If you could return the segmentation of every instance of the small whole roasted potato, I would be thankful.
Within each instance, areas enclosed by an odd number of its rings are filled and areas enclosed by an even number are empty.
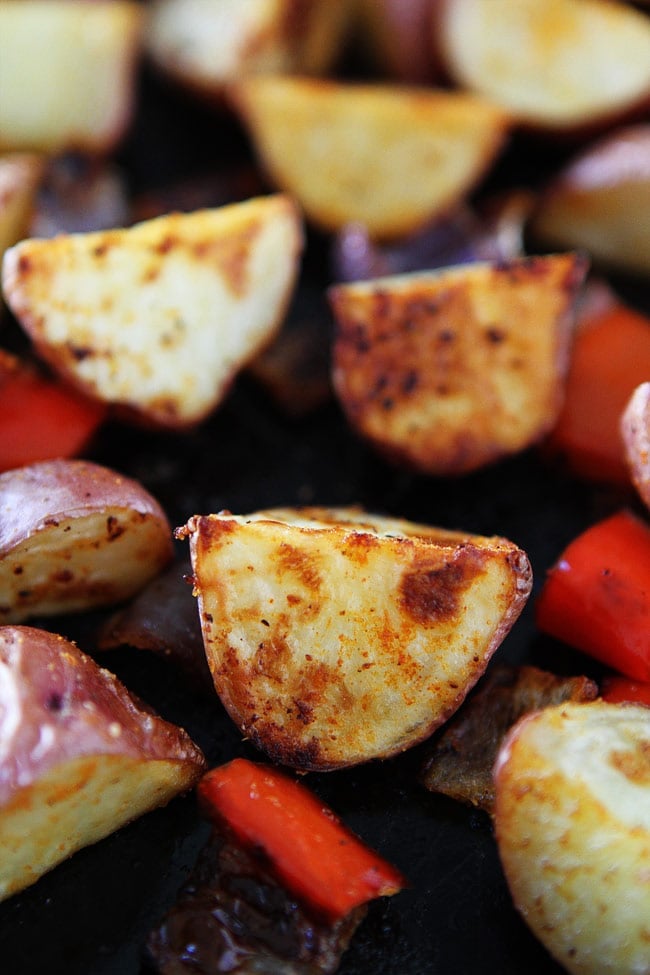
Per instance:
[[[596,701],[588,703],[567,703],[533,713],[516,724],[501,747],[494,771],[496,795],[494,818],[500,856],[515,905],[538,938],[571,975],[636,975],[650,971],[650,709],[642,706],[612,704]]]
[[[526,554],[510,541],[445,530],[370,514],[354,507],[263,510],[243,517],[225,513],[193,517],[176,534],[189,539],[194,581],[206,653],[217,693],[242,734],[276,761],[301,769],[328,770],[397,754],[426,738],[458,708],[523,609],[531,589],[531,570]]]
[[[302,224],[296,205],[287,197],[276,195],[191,213],[173,213],[126,228],[25,240],[6,252],[3,264],[3,288],[7,303],[35,345],[37,352],[57,373],[91,397],[112,405],[129,418],[160,427],[182,429],[197,425],[219,405],[238,373],[275,335],[281,324],[297,277],[302,241]]]
[[[55,459],[10,470],[0,475],[0,623],[15,623],[37,615],[43,616],[84,610],[119,602],[133,595],[168,564],[174,555],[170,524],[162,508],[142,485],[107,468],[87,461]]]
[[[576,299],[587,269],[586,261],[577,254],[559,254],[496,262],[485,262],[334,286],[329,293],[336,324],[332,358],[333,387],[352,427],[388,460],[434,476],[461,475],[512,455],[539,441],[554,425],[563,402],[564,384],[569,364]]]
[[[0,871],[0,901],[31,884],[75,851],[99,840],[148,811],[162,805],[194,785],[205,769],[204,756],[182,729],[164,721],[134,699],[115,677],[61,636],[26,626],[0,626]]]

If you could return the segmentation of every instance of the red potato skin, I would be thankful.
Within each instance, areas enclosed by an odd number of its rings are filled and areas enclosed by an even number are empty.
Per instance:
[[[168,525],[168,520],[161,506],[139,483],[114,471],[88,461],[55,459],[9,471],[0,476],[0,556],[40,529],[64,519],[121,507],[135,510],[142,516],[159,520],[163,525]],[[169,531],[169,560],[173,554],[173,544],[170,526]]]
[[[431,83],[436,79],[435,60],[432,46],[430,42],[431,26],[432,0],[370,0],[373,12],[367,16],[374,20],[374,31],[382,65],[390,76],[400,81],[415,84]]]
[[[36,782],[56,766],[84,755],[126,755],[138,759],[190,762],[196,764],[197,774],[205,767],[204,757],[184,731],[154,716],[148,707],[131,695],[109,671],[101,668],[64,637],[28,626],[2,626],[0,630],[0,669],[5,672],[0,687],[0,742],[11,742],[3,758],[0,780],[0,808],[19,791]],[[20,715],[18,725],[10,732],[10,716]],[[43,730],[48,727],[49,747],[43,747]]]
[[[548,574],[535,607],[537,624],[540,630],[588,654],[617,671],[637,681],[650,682],[650,526],[625,509],[594,525],[570,543]]]
[[[212,770],[199,782],[198,795],[205,812],[215,823],[225,825],[241,843],[261,852],[272,870],[288,888],[319,914],[334,922],[343,918],[353,909],[376,897],[393,895],[406,884],[401,874],[347,829],[334,813],[302,785],[269,766],[258,765],[243,759],[236,759],[226,765]]]

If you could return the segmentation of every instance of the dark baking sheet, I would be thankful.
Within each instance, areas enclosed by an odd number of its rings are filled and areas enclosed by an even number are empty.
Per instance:
[[[140,480],[163,503],[173,524],[183,524],[190,515],[227,509],[240,513],[275,504],[361,504],[371,510],[462,530],[508,536],[530,554],[538,589],[545,570],[574,535],[626,499],[607,489],[589,486],[545,465],[534,451],[462,479],[438,481],[387,466],[356,440],[333,401],[304,418],[288,418],[248,377],[242,377],[221,409],[195,433],[181,436],[148,433],[115,423],[104,430],[88,456]],[[488,816],[426,792],[416,781],[426,744],[394,760],[340,772],[308,776],[307,781],[363,838],[407,874],[411,887],[394,898],[374,903],[341,964],[340,975],[453,975],[476,972],[504,975],[550,975],[561,971],[531,935],[513,907],[503,878]],[[148,815],[65,862],[30,889],[0,905],[0,972],[14,975],[139,975],[145,937],[175,896],[208,832],[190,796]],[[139,115],[119,158],[135,193],[247,156],[246,140],[231,120],[198,106],[149,76],[143,76]],[[242,741],[216,699],[200,699],[165,662],[143,651],[123,650],[97,656],[165,717],[186,727],[214,765],[240,754],[261,759]],[[564,673],[582,673],[590,666],[584,658],[537,634],[531,617],[534,596],[494,660],[533,663]],[[541,159],[541,150],[514,145],[496,176],[519,182],[540,179],[551,159]],[[92,653],[98,617],[62,618],[50,624]],[[325,242],[313,238],[306,267],[316,294],[328,281]],[[650,290],[645,282],[616,281],[628,299],[650,311]]]

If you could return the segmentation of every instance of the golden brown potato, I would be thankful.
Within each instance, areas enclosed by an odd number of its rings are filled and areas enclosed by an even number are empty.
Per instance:
[[[513,899],[531,929],[571,975],[637,975],[648,970],[650,929],[650,709],[642,706],[599,703],[565,704],[540,711],[519,721],[503,744],[495,768],[496,795],[495,822],[498,847]]]
[[[545,246],[582,249],[588,252],[593,260],[603,265],[642,275],[650,275],[650,123],[620,129],[593,144],[581,152],[562,169],[541,194],[529,228],[535,239]]]
[[[157,0],[150,7],[145,36],[145,48],[155,64],[177,81],[202,94],[221,97],[228,82],[251,73],[294,73],[319,74],[327,71],[340,53],[347,32],[350,10],[349,0],[213,0]]]
[[[268,196],[211,210],[164,216],[129,228],[22,241],[4,255],[3,284],[6,300],[41,355],[59,374],[90,396],[116,406],[155,425],[177,429],[195,425],[216,408],[226,394],[237,373],[275,335],[282,322],[299,267],[302,239],[300,218],[293,203],[284,196]]]
[[[168,564],[173,555],[172,534],[167,518],[157,501],[138,483],[104,467],[83,460],[52,460],[13,469],[0,475],[0,619],[2,623],[22,621],[29,617],[72,612],[119,602],[133,595]]]
[[[6,250],[27,234],[37,192],[44,168],[44,161],[39,155],[30,153],[11,153],[0,157],[0,260]]]
[[[353,428],[391,461],[434,475],[460,475],[518,452],[539,440],[553,425],[563,401],[563,389],[569,356],[575,300],[586,271],[586,262],[574,253],[522,259],[503,264],[478,263],[446,269],[336,286],[329,291],[337,326],[333,350],[333,386]]]
[[[328,231],[336,231],[349,222],[363,223],[374,238],[390,238],[408,234],[463,198],[487,173],[503,145],[508,125],[505,114],[487,101],[468,94],[438,90],[338,83],[313,79],[267,76],[247,78],[231,87],[233,102],[249,132],[256,152],[272,184],[294,195],[311,221]]]
[[[639,385],[634,391],[627,404],[621,419],[621,432],[625,455],[632,480],[646,506],[650,509],[650,381]]]
[[[0,4],[0,150],[36,150],[53,153],[71,150],[104,153],[114,148],[124,134],[135,108],[135,70],[139,54],[143,7],[132,0],[97,0],[91,3],[74,0],[14,0]]]
[[[63,637],[30,627],[2,626],[0,630],[0,885],[0,901],[26,887],[78,849],[95,842],[194,785],[206,767],[202,754],[183,730],[162,720],[130,696],[124,685]]]
[[[453,80],[505,107],[520,124],[555,133],[579,135],[616,123],[650,104],[650,20],[646,14],[613,0],[501,0],[434,0],[433,43],[438,56]]]
[[[218,694],[242,734],[273,759],[301,769],[331,769],[397,754],[427,737],[456,710],[519,615],[531,590],[531,570],[525,553],[509,541],[454,532],[370,514],[355,508],[271,509],[243,517],[225,513],[193,517],[177,535],[188,538],[207,658]]]

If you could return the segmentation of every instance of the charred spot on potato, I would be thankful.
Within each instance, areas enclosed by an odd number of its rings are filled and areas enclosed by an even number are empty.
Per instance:
[[[422,567],[404,574],[400,587],[402,603],[411,616],[420,623],[430,623],[453,619],[459,614],[461,596],[472,581],[483,569],[485,558],[479,553],[465,548],[460,551],[453,560],[441,566],[428,569]]]

